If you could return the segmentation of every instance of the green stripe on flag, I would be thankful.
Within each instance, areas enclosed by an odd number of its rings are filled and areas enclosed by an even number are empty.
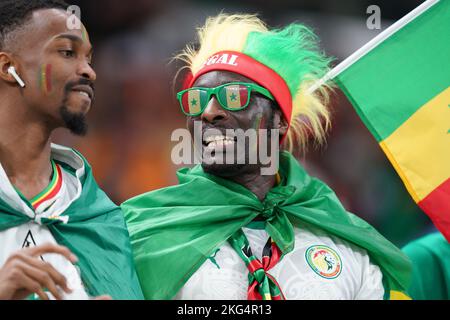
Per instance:
[[[450,1],[442,0],[413,20],[354,63],[334,79],[338,84],[356,108],[357,112],[376,139],[380,142],[389,136],[416,111],[423,105],[445,89],[450,85]]]

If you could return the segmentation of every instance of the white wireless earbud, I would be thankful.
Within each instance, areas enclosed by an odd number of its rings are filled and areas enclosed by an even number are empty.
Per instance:
[[[8,73],[12,75],[22,88],[26,87],[24,82],[17,73],[14,67],[12,66],[10,66],[7,70]]]

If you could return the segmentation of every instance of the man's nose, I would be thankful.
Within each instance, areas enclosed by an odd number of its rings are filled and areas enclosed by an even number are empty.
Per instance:
[[[86,78],[94,82],[96,79],[96,73],[93,69],[91,65],[87,62],[83,62],[79,67],[79,68],[78,72],[81,77]]]
[[[201,120],[207,122],[211,123],[215,123],[219,121],[227,118],[228,116],[227,112],[221,107],[219,103],[215,97],[212,97],[208,103],[204,111],[201,116]]]

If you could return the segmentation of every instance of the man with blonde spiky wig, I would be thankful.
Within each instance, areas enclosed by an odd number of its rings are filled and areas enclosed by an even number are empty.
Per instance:
[[[305,25],[293,24],[283,29],[270,31],[260,19],[253,15],[220,15],[207,20],[205,26],[199,29],[199,50],[188,46],[179,57],[186,62],[190,72],[185,89],[177,94],[181,109],[187,117],[187,128],[194,134],[196,124],[201,123],[201,142],[193,144],[203,157],[200,166],[178,170],[179,184],[135,197],[122,204],[130,233],[140,282],[146,299],[227,299],[272,300],[289,299],[367,299],[406,298],[404,291],[410,277],[410,266],[406,256],[367,223],[345,210],[332,190],[320,180],[310,177],[289,151],[279,151],[279,140],[285,141],[290,152],[298,146],[302,151],[309,134],[322,143],[330,122],[327,107],[329,87],[323,86],[313,93],[307,90],[327,72],[330,60],[319,51],[316,36]],[[252,143],[245,138],[244,161],[223,162],[224,154],[239,155],[237,135],[239,131],[257,131],[258,139]],[[278,171],[262,173],[267,164],[259,156],[255,162],[249,162],[249,153],[264,148],[263,141],[270,139],[268,154],[271,160],[279,159]]]

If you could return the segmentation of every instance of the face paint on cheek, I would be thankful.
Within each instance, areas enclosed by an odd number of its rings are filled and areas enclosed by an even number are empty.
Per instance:
[[[50,64],[44,64],[40,66],[40,70],[38,74],[38,78],[39,86],[42,92],[47,95],[51,92],[52,88],[52,65]]]
[[[254,123],[253,128],[256,132],[257,139],[257,143],[253,146],[255,150],[260,143],[260,131],[263,126],[265,122],[265,119],[263,115],[261,114],[259,114],[256,118]]]

